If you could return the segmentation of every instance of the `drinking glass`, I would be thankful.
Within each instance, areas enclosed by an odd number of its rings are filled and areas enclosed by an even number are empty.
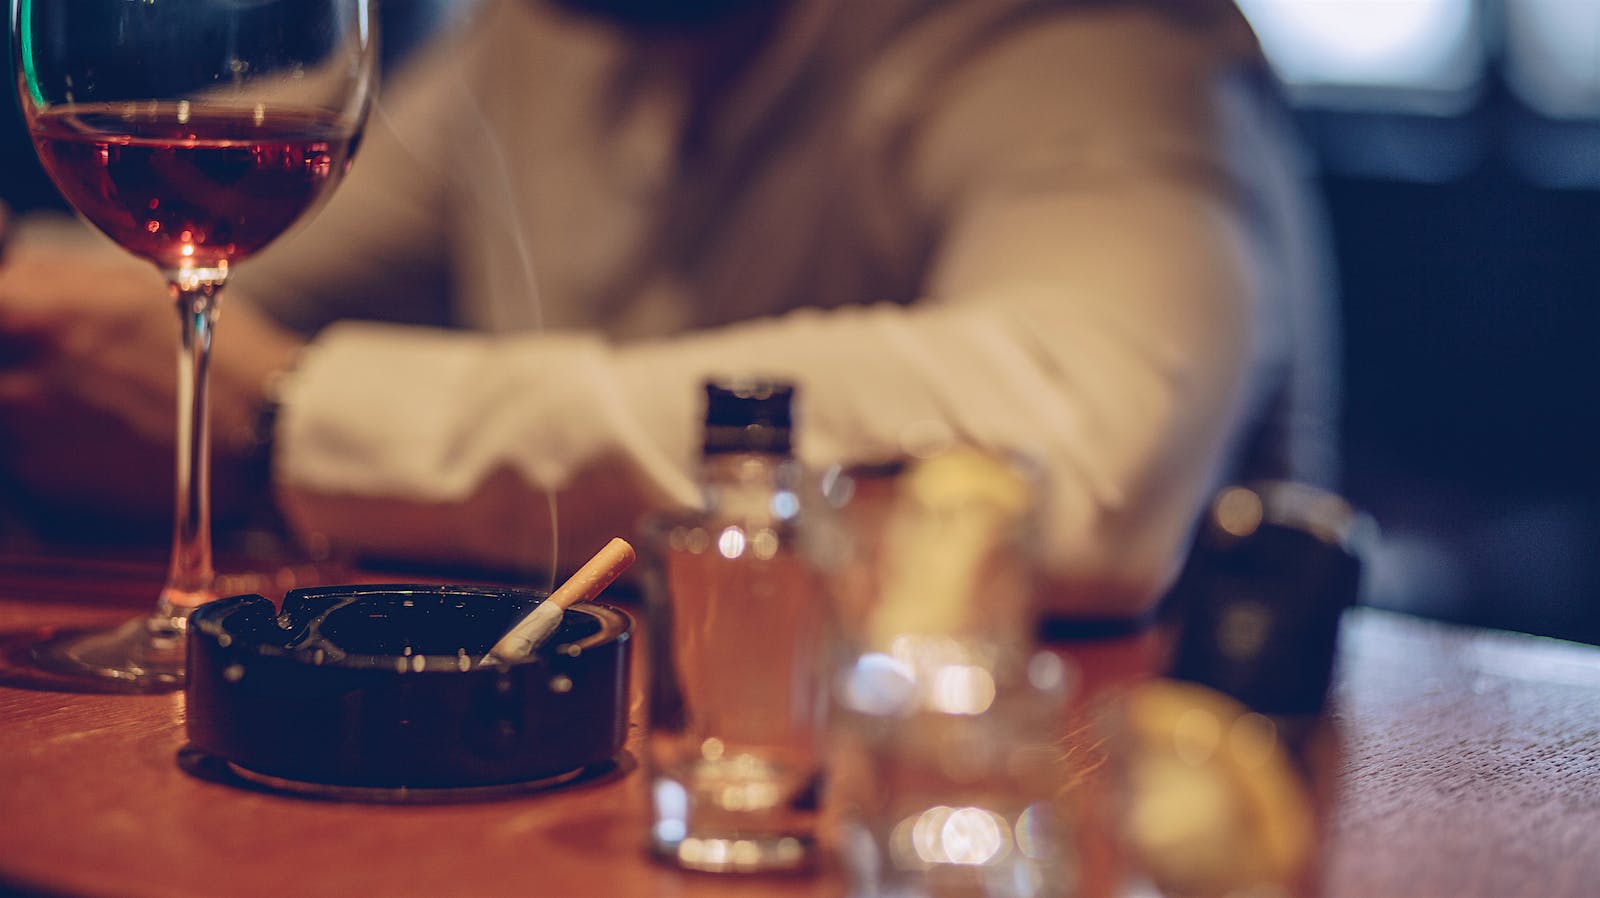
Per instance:
[[[50,668],[151,689],[175,688],[182,684],[187,617],[195,607],[216,598],[209,523],[207,371],[219,296],[233,265],[257,252],[317,207],[346,173],[364,123],[376,78],[376,37],[370,0],[11,0],[13,59],[22,110],[39,159],[65,198],[82,216],[129,252],[157,266],[167,278],[180,322],[175,522],[168,575],[154,612],[110,631],[73,635],[37,647],[36,658]]]
[[[650,521],[644,545],[653,640],[652,717],[647,747],[652,815],[649,837],[652,852],[669,863],[698,871],[751,873],[804,870],[816,864],[826,709],[823,661],[830,614],[825,594],[801,546],[801,474],[794,462],[728,452],[705,467],[722,469],[714,485],[724,499],[709,510]]]
[[[1060,657],[1035,645],[1033,599],[1035,589],[1038,475],[1025,460],[954,445],[894,467],[842,471],[824,478],[828,497],[840,512],[826,519],[834,532],[825,539],[812,534],[840,620],[831,671],[827,807],[851,895],[890,898],[1053,898],[1077,894],[1077,865],[1066,824],[1053,802],[1063,780],[1059,740],[1074,674]]]

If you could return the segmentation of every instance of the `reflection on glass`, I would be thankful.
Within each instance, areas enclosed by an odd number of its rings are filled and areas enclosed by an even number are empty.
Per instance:
[[[948,638],[903,635],[887,653],[863,653],[841,667],[835,682],[838,724],[833,758],[834,796],[843,817],[844,856],[859,895],[1059,897],[1072,894],[1076,873],[1065,825],[1048,799],[1057,787],[1060,758],[1049,737],[1070,681],[1059,657],[1042,653],[1022,662],[991,645]]]

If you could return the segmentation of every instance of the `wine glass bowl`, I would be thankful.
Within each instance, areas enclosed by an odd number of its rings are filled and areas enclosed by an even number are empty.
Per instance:
[[[113,631],[57,639],[36,650],[37,659],[53,669],[117,680],[137,687],[174,688],[182,684],[183,636],[190,610],[215,598],[209,523],[207,373],[218,299],[232,266],[254,254],[314,211],[349,169],[368,112],[376,78],[376,37],[370,0],[11,0],[13,62],[23,115],[40,160],[65,199],[89,222],[130,253],[160,268],[169,284],[179,319],[177,482],[173,546],[167,581],[153,614]]]
[[[76,0],[72,3],[13,0],[16,58],[23,113],[44,167],[69,203],[122,247],[166,270],[220,268],[254,253],[299,220],[344,174],[365,118],[375,71],[372,34],[366,0],[139,0]]]
[[[47,111],[33,118],[32,127],[39,155],[69,203],[122,247],[170,272],[191,269],[226,271],[229,263],[254,253],[302,217],[348,165],[352,136],[335,121],[293,113],[262,113],[262,123],[240,128],[238,111],[221,106],[200,107],[184,102],[146,106],[73,108]]]

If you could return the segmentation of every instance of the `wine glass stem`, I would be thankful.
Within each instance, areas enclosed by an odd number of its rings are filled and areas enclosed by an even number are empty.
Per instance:
[[[223,278],[197,278],[188,276],[174,278],[171,286],[181,325],[181,342],[178,363],[175,520],[169,569],[157,612],[173,630],[184,630],[190,610],[216,597],[210,528],[208,374],[212,339]]]

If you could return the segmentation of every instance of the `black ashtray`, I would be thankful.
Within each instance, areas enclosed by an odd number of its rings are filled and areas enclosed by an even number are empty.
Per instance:
[[[559,629],[531,658],[508,664],[482,665],[481,660],[504,631],[545,598],[541,591],[500,588],[397,584],[298,589],[286,594],[281,612],[260,595],[233,596],[202,606],[190,618],[186,677],[187,733],[192,747],[220,759],[242,777],[272,787],[339,797],[403,798],[409,793],[487,790],[561,783],[618,757],[627,732],[628,646],[632,621],[624,612],[601,604],[581,603],[567,610]]]

